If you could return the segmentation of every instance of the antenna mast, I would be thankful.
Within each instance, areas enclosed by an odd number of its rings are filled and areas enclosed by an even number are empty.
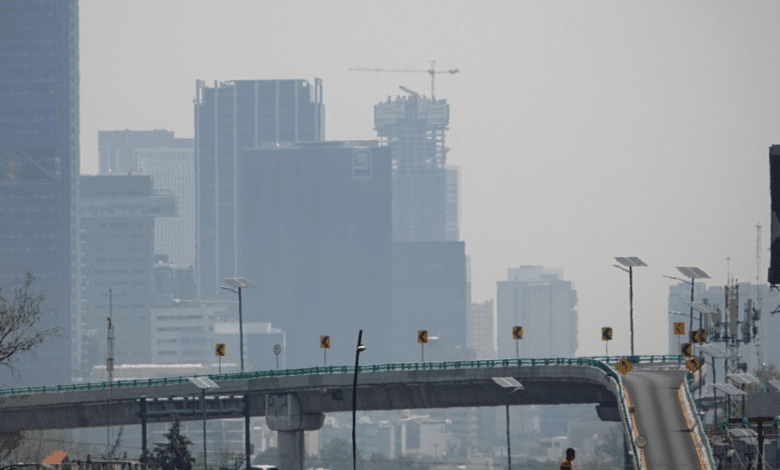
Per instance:
[[[753,312],[751,312],[754,316],[754,324],[756,329],[755,338],[755,345],[758,362],[757,363],[757,369],[762,367],[763,363],[763,354],[760,339],[760,328],[758,322],[760,321],[761,311],[763,307],[762,298],[762,289],[760,283],[761,259],[761,232],[762,226],[759,222],[756,226],[757,231],[756,262],[756,304]]]
[[[107,416],[108,420],[107,435],[107,450],[106,452],[107,460],[113,458],[111,449],[112,419],[112,396],[113,392],[112,388],[114,364],[114,328],[112,322],[112,290],[109,288],[109,316],[107,319],[108,324],[107,331],[107,351],[106,368],[108,376],[108,393]]]

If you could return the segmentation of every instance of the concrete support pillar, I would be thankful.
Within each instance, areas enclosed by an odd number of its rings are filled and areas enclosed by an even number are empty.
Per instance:
[[[324,423],[324,413],[308,413],[301,411],[299,402],[296,394],[274,394],[266,396],[266,422],[269,428],[278,432],[279,470],[303,470],[305,456],[304,451],[304,436],[303,431],[320,429]]]

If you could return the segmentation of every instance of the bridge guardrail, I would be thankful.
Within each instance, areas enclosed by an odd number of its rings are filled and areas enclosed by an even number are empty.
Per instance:
[[[600,362],[605,368],[605,372],[612,371],[606,363],[617,363],[623,356],[597,356],[595,357],[499,359],[413,363],[398,363],[367,365],[359,366],[359,373],[419,370],[454,370],[466,368],[553,365],[595,365]],[[239,380],[319,374],[353,373],[354,366],[322,366],[303,368],[222,374],[202,374],[196,376],[204,376],[216,381]],[[0,389],[0,395],[10,395],[105,389],[109,388],[109,381],[76,384]],[[128,379],[115,381],[110,385],[115,388],[124,388],[169,385],[188,383],[191,376],[174,376],[148,379]],[[682,362],[683,356],[655,355],[634,356],[635,362],[641,363]]]
[[[694,427],[695,427],[704,445],[708,458],[710,462],[711,468],[718,468],[710,443],[709,439],[705,432],[704,426],[701,420],[699,405],[695,401],[693,398],[690,387],[693,379],[693,372],[687,371],[685,376],[684,385],[686,398],[689,402],[694,413],[696,422]]]

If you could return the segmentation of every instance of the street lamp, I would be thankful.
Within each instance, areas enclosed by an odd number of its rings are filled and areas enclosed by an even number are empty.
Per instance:
[[[207,470],[207,460],[206,427],[206,389],[211,390],[220,387],[208,377],[192,377],[187,379],[202,391],[201,399],[203,422],[203,436],[204,470]]]
[[[691,286],[691,297],[690,302],[694,302],[694,279],[706,279],[710,278],[704,271],[697,267],[677,267],[678,270],[686,277],[690,278],[690,281],[667,275],[662,275],[665,277],[687,283],[690,282]],[[693,319],[693,307],[690,307],[689,331],[693,331],[692,325]]]
[[[242,306],[242,301],[241,288],[252,288],[256,286],[245,278],[241,277],[237,277],[235,278],[228,278],[224,279],[225,282],[236,289],[231,289],[230,287],[220,286],[221,289],[225,289],[238,294],[239,306],[239,327],[240,343],[239,347],[240,351],[241,373],[244,373],[244,361],[243,338]]]
[[[353,458],[353,470],[356,470],[356,433],[355,429],[356,423],[356,392],[359,364],[359,353],[366,350],[366,346],[362,344],[362,328],[359,332],[358,342],[356,349],[356,357],[353,383],[352,406],[352,436]]]
[[[508,470],[511,470],[511,457],[509,411],[509,397],[514,393],[525,388],[514,377],[493,377],[492,380],[504,389],[514,389],[507,393],[505,405],[506,407],[506,419],[507,441]]]
[[[647,266],[644,262],[637,257],[615,257],[615,260],[628,268],[627,270],[621,266],[615,264],[614,266],[629,273],[630,288],[629,292],[630,306],[630,321],[631,343],[631,355],[634,356],[634,339],[633,316],[633,282],[632,267],[638,267]]]

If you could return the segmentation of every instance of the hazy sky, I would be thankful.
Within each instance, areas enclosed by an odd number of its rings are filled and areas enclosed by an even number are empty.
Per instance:
[[[323,79],[327,139],[373,139],[373,105],[401,93],[399,85],[430,95],[428,74],[349,72],[358,67],[427,69],[432,59],[440,69],[461,69],[458,75],[438,75],[435,94],[451,104],[448,162],[461,168],[461,236],[471,257],[473,301],[482,301],[496,297],[496,281],[505,280],[507,268],[532,263],[562,269],[578,290],[579,355],[604,354],[599,328],[612,325],[616,335],[609,352],[617,354],[629,352],[628,275],[613,267],[613,256],[639,256],[650,266],[634,271],[636,348],[638,354],[666,353],[668,280],[662,274],[679,275],[674,266],[698,266],[711,275],[714,286],[726,283],[727,254],[731,256],[731,272],[738,280],[756,282],[756,223],[764,224],[762,282],[766,282],[770,209],[767,147],[780,141],[780,2],[578,1],[254,1],[134,0],[130,2],[80,0],[81,139],[82,173],[97,173],[97,130],[162,128],[175,131],[177,137],[192,137],[195,80],[271,79],[286,78]]]

